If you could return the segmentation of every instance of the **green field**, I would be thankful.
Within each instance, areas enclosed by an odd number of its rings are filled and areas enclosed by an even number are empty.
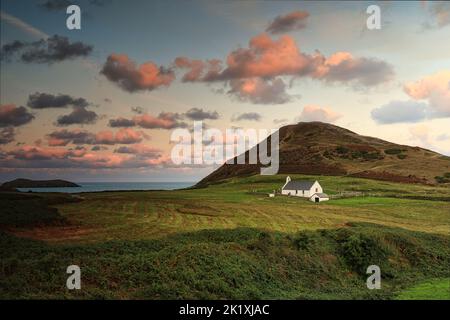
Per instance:
[[[450,188],[444,187],[393,183],[345,177],[310,177],[293,175],[293,179],[317,178],[332,200],[318,204],[299,198],[280,196],[269,198],[266,194],[283,186],[285,176],[257,176],[233,179],[206,188],[171,191],[89,193],[73,196],[26,194],[15,200],[11,195],[1,195],[4,209],[0,217],[0,224],[6,232],[1,232],[0,275],[0,298],[121,298],[266,299],[394,299],[402,292],[426,280],[449,278],[450,254]],[[82,290],[75,292],[65,290],[65,267],[77,263],[82,269]],[[371,264],[380,265],[382,272],[382,290],[367,290],[365,268]],[[33,223],[26,223],[28,214]],[[39,221],[39,216],[45,217],[45,221]]]
[[[426,281],[415,286],[411,288],[404,290],[401,294],[397,296],[397,299],[402,300],[450,300],[450,278],[444,278],[442,279],[434,279]]]

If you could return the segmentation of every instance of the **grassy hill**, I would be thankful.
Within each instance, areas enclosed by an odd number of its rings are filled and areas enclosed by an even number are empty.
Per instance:
[[[400,145],[376,138],[359,135],[349,130],[329,124],[318,122],[301,122],[295,125],[290,125],[280,128],[279,135],[280,174],[287,173],[291,174],[296,173],[307,174],[352,176],[397,182],[433,184],[438,183],[450,183],[450,158],[423,148]],[[260,165],[249,165],[225,164],[199,182],[198,186],[202,186],[235,176],[248,176],[260,173]],[[246,155],[248,160],[248,151]]]
[[[239,299],[394,299],[428,280],[449,278],[450,252],[450,189],[443,186],[397,183],[349,177],[293,175],[294,179],[319,179],[326,192],[333,196],[332,201],[316,204],[300,198],[278,196],[274,198],[267,197],[267,193],[280,187],[285,179],[284,175],[228,179],[205,188],[173,191],[121,192],[90,193],[71,196],[45,194],[33,195],[58,212],[55,220],[64,219],[63,223],[44,222],[31,225],[14,224],[14,215],[8,214],[8,222],[0,233],[0,298],[146,298],[150,299],[179,298],[204,299],[208,298]],[[73,293],[65,289],[66,266],[77,263],[82,269],[82,290]],[[382,271],[382,290],[367,290],[365,268],[370,264],[378,264]],[[23,219],[38,200],[31,198],[22,201]],[[7,208],[14,208],[13,198]]]

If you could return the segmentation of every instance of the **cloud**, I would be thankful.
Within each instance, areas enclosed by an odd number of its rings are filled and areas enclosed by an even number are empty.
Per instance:
[[[427,119],[450,117],[450,71],[445,70],[426,77],[418,81],[406,83],[404,86],[404,92],[413,100],[403,101],[392,101],[387,104],[372,110],[372,118],[380,123],[415,122],[421,121]]]
[[[55,11],[66,10],[67,7],[73,4],[74,4],[74,2],[67,0],[48,0],[44,2],[39,4],[40,7],[49,11]]]
[[[0,11],[0,19],[17,28],[36,38],[41,39],[45,39],[49,37],[49,35],[34,27],[20,19],[14,16],[8,14],[2,11]]]
[[[47,135],[48,142],[49,146],[65,146],[70,143],[78,145],[86,144],[93,145],[103,145],[126,144],[132,144],[141,142],[145,135],[139,131],[135,131],[130,128],[123,128],[115,133],[108,130],[99,132],[95,134],[90,132],[77,129],[71,130],[64,129],[52,132]]]
[[[59,126],[63,126],[75,124],[92,124],[96,122],[98,118],[98,115],[93,111],[89,111],[85,109],[87,108],[80,106],[75,106],[70,114],[61,116],[57,119],[57,125]]]
[[[1,57],[0,55],[1,60],[7,61],[11,61],[11,59],[17,51],[21,50],[26,44],[24,42],[17,40],[14,41],[6,44],[2,46],[0,53]]]
[[[450,117],[450,70],[444,70],[426,77],[418,81],[405,84],[404,89],[405,93],[409,95],[412,99],[419,100],[423,100],[427,101],[429,109],[430,117],[435,118],[446,117]]]
[[[0,105],[0,127],[6,127],[13,126],[17,127],[28,123],[34,119],[34,115],[28,112],[28,111],[24,106],[17,107],[13,104],[6,105]]]
[[[260,114],[255,112],[248,112],[250,113],[245,113],[233,115],[231,119],[231,121],[261,121],[261,117],[262,118]]]
[[[188,127],[186,123],[179,121],[182,116],[176,113],[166,112],[161,112],[157,117],[147,114],[140,115],[133,118],[134,122],[139,126],[143,128],[150,129],[166,129],[183,128]]]
[[[376,122],[380,124],[388,124],[406,122],[418,122],[424,120],[427,116],[427,105],[424,103],[413,101],[392,101],[387,104],[380,107],[372,110],[371,115]]]
[[[128,119],[120,117],[116,119],[110,119],[109,122],[109,126],[112,127],[131,127],[135,126],[135,121],[133,120]]]
[[[342,116],[329,108],[327,107],[322,107],[315,105],[306,105],[303,109],[301,114],[298,118],[298,121],[304,121],[308,122],[312,121],[316,121],[332,123],[334,122]]]
[[[227,66],[218,73],[212,74],[200,80],[205,81],[211,81],[252,78],[273,78],[279,76],[292,76],[299,77],[306,76],[327,81],[349,83],[353,82],[368,86],[376,85],[390,80],[393,74],[392,67],[383,61],[370,58],[361,58],[353,57],[349,52],[338,52],[327,58],[318,51],[311,55],[300,52],[294,39],[288,35],[284,35],[274,41],[268,34],[262,34],[252,38],[249,43],[249,48],[240,48],[231,52],[227,58]]]
[[[13,127],[8,127],[0,129],[0,144],[7,144],[13,141],[15,136],[14,129]]]
[[[14,149],[8,152],[8,155],[12,155],[15,159],[26,160],[38,160],[61,159],[65,159],[70,156],[74,157],[78,157],[85,153],[81,150],[75,151],[62,148],[46,148],[35,146],[22,146],[22,147]]]
[[[149,146],[142,146],[136,149],[137,153],[108,153],[90,152],[83,148],[68,149],[59,147],[44,147],[30,146],[26,145],[10,150],[0,157],[0,166],[3,168],[77,168],[87,169],[135,168],[146,168],[160,166],[170,166],[170,159],[158,153]]]
[[[48,134],[47,137],[49,146],[65,146],[70,143],[77,144],[95,144],[95,135],[91,133],[86,131],[82,131],[78,129],[72,130],[62,129],[64,130],[54,131]]]
[[[219,119],[219,115],[217,111],[204,111],[203,109],[197,108],[190,108],[184,115],[188,118],[192,120],[204,120],[208,119],[213,120]]]
[[[71,106],[76,107],[86,107],[90,105],[90,104],[86,99],[82,98],[76,98],[69,96],[71,95],[63,94],[56,95],[45,93],[41,93],[37,92],[29,95],[28,99],[27,106],[34,109],[55,108],[62,108]]]
[[[122,146],[114,150],[115,153],[131,154],[135,154],[141,156],[157,158],[161,155],[161,150],[153,147],[140,144],[135,145],[127,146]]]
[[[235,79],[230,81],[230,89],[227,93],[230,95],[234,96],[241,101],[246,101],[257,104],[282,104],[291,101],[291,97],[286,93],[286,85],[282,79],[278,78],[271,80],[256,78],[251,78],[249,79]]]
[[[111,131],[101,131],[95,135],[95,144],[105,144],[109,145],[118,144],[132,144],[141,142],[143,138],[143,133],[138,131],[134,131],[133,129],[129,128],[123,128],[116,132],[115,134]]]
[[[29,43],[14,41],[11,43],[2,46],[2,59],[10,60],[12,57],[17,56],[20,61],[27,63],[45,63],[50,64],[63,61],[87,56],[92,52],[93,48],[91,45],[87,45],[81,42],[70,42],[68,38],[63,36],[55,35],[54,36]]]
[[[305,11],[294,11],[285,15],[281,15],[276,17],[269,25],[266,30],[268,32],[273,34],[284,33],[305,28],[306,26],[306,21],[309,16],[309,13]]]
[[[226,80],[258,77],[269,78],[284,75],[291,75],[300,76],[314,73],[316,68],[315,65],[322,61],[317,57],[308,55],[301,53],[292,37],[285,35],[275,40],[271,39],[270,36],[264,33],[254,37],[249,42],[249,47],[236,49],[229,54],[226,61],[226,68],[212,78],[212,80]]]
[[[147,90],[150,91],[162,86],[169,86],[175,78],[174,74],[171,70],[159,67],[154,63],[150,61],[139,66],[133,61],[129,59],[127,55],[119,54],[111,54],[107,59],[100,73],[104,75],[107,79],[116,84],[125,91],[132,92]]]
[[[216,77],[219,72],[222,68],[221,61],[217,59],[213,59],[204,61],[200,60],[193,60],[186,57],[177,57],[174,62],[175,66],[181,69],[188,69],[188,71],[183,75],[182,80],[184,82],[195,82],[200,80],[204,81],[208,79]]]
[[[348,83],[355,86],[362,86],[366,87],[375,86],[389,81],[393,78],[394,74],[392,66],[384,61],[373,58],[359,57],[355,57],[347,52],[338,52],[325,59],[317,70],[318,78],[330,82],[335,82]]]
[[[130,127],[139,126],[146,129],[163,129],[184,128],[189,126],[181,120],[187,118],[196,121],[204,120],[208,119],[213,120],[219,119],[219,115],[217,111],[206,111],[200,108],[191,108],[185,113],[161,112],[157,117],[146,113],[141,108],[133,112],[138,113],[133,119],[129,119],[121,117],[109,120],[109,126],[114,127]]]
[[[311,54],[307,54],[300,51],[293,37],[285,35],[273,40],[266,32],[250,39],[248,48],[239,48],[228,54],[224,68],[220,68],[221,64],[217,62],[212,65],[207,62],[180,57],[176,59],[174,65],[179,68],[189,69],[183,76],[183,81],[214,83],[222,83],[232,89],[227,92],[233,94],[239,99],[261,104],[277,104],[289,101],[289,97],[285,91],[284,81],[279,77],[289,77],[293,79],[303,77],[307,77],[331,83],[339,83],[356,88],[376,86],[392,80],[394,73],[393,67],[384,61],[367,57],[355,57],[347,52],[338,52],[327,58],[318,51]],[[248,92],[243,89],[254,86],[255,90]]]
[[[450,3],[444,1],[442,2],[430,2],[430,7],[429,5],[428,11],[430,18],[424,25],[425,29],[437,29],[445,27],[450,25]]]

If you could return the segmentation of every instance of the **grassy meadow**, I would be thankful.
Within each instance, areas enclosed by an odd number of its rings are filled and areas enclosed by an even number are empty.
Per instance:
[[[1,195],[4,210],[0,216],[0,240],[2,251],[0,255],[0,298],[74,298],[171,299],[382,299],[411,298],[403,292],[432,279],[448,279],[450,275],[450,187],[394,183],[346,177],[313,177],[293,175],[293,179],[318,179],[326,192],[333,197],[330,201],[316,204],[300,198],[280,196],[269,198],[266,194],[282,187],[286,175],[235,178],[205,188],[168,191],[87,193],[74,195],[42,194]],[[65,289],[65,268],[72,263],[80,265],[82,272],[82,289],[76,292]],[[365,268],[371,264],[380,265],[382,272],[382,290],[367,290]]]

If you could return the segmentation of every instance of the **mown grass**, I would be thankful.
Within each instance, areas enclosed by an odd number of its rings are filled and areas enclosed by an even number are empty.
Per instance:
[[[204,188],[169,191],[87,193],[73,196],[51,195],[32,195],[25,201],[5,196],[7,210],[0,211],[0,219],[7,220],[7,232],[0,233],[0,298],[77,298],[182,299],[393,299],[402,291],[428,279],[449,277],[450,253],[450,224],[449,187],[400,184],[345,177],[315,177],[294,175],[292,179],[318,179],[328,194],[334,195],[344,192],[364,193],[356,197],[335,199],[317,205],[302,198],[278,196],[270,199],[266,194],[283,186],[285,176],[257,176],[230,180]],[[66,267],[77,263],[82,269],[82,290],[74,292],[65,289]],[[382,290],[367,290],[365,268],[372,264],[380,265],[382,272]],[[42,208],[53,210],[54,216],[40,213]],[[62,218],[64,223],[54,223]]]
[[[436,279],[428,280],[405,290],[398,295],[395,299],[402,300],[450,300],[450,278],[444,278],[442,279]]]
[[[280,196],[269,198],[266,194],[283,185],[286,176],[257,176],[247,178],[235,179],[206,188],[170,191],[126,192],[110,192],[82,194],[84,201],[57,205],[59,213],[75,227],[63,233],[57,228],[39,228],[35,230],[25,230],[19,234],[53,242],[92,242],[118,239],[131,240],[157,238],[180,232],[191,232],[207,229],[230,229],[242,227],[248,227],[281,232],[294,233],[300,230],[315,230],[321,228],[337,228],[351,221],[367,222],[404,228],[411,230],[450,235],[450,202],[441,200],[450,197],[450,188],[430,186],[401,184],[343,177],[318,177],[294,176],[293,179],[318,179],[326,192],[332,195],[343,191],[364,192],[365,196],[332,200],[318,205],[301,198]],[[419,200],[411,198],[420,196],[428,199]]]

